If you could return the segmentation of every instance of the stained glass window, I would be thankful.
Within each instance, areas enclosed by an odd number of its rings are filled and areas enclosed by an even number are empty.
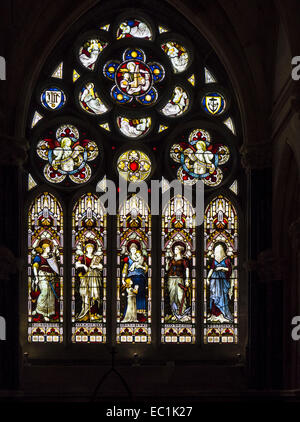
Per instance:
[[[35,198],[29,209],[28,216],[28,338],[29,342],[63,342],[63,245],[63,213],[60,204],[54,196],[46,191]]]
[[[107,277],[106,228],[106,215],[102,204],[96,195],[87,193],[78,200],[74,208],[72,216],[72,246],[73,250],[72,263],[72,338],[73,342],[93,342],[102,343],[106,341],[106,281]]]
[[[204,222],[204,339],[205,343],[237,343],[238,339],[238,269],[238,217],[235,208],[231,202],[222,195],[218,195],[215,199],[210,202],[205,211]]]
[[[151,278],[152,273],[151,260],[151,217],[147,206],[142,199],[134,195],[121,206],[118,218],[117,251],[118,249],[117,264],[117,341],[121,343],[151,343],[151,291],[152,287]]]
[[[31,144],[26,185],[31,204],[25,211],[28,216],[28,290],[28,338],[30,342],[84,344],[98,343],[99,349],[113,338],[122,347],[127,344],[160,341],[163,345],[211,343],[238,343],[240,279],[237,271],[239,257],[237,208],[244,185],[240,181],[238,150],[240,145],[241,123],[237,104],[229,78],[214,52],[201,35],[181,16],[173,21],[156,11],[170,7],[154,1],[158,8],[128,10],[125,5],[120,14],[115,15],[103,5],[95,10],[94,19],[83,18],[61,41],[60,52],[56,49],[45,63],[31,99],[27,123],[27,136]],[[153,186],[160,181],[162,194],[170,188],[170,179],[195,193],[200,181],[204,184],[204,200],[214,198],[206,207],[203,226],[197,227],[197,205],[183,192],[175,192],[167,205],[159,200],[152,211]],[[98,193],[110,190],[114,181],[116,212],[112,216]],[[143,198],[132,194],[132,187],[139,188],[139,182],[146,182],[151,205]],[[134,182],[129,193],[118,202],[117,195],[123,193],[121,184]],[[222,304],[217,291],[222,291]],[[153,319],[160,322],[153,327]]]
[[[162,229],[161,292],[162,299],[161,310],[161,341],[164,343],[195,343],[195,324],[196,320],[195,307],[195,294],[196,288],[195,267],[196,263],[195,252],[196,246],[195,215],[194,211],[190,203],[183,196],[175,196],[168,204],[164,211],[162,218]]]

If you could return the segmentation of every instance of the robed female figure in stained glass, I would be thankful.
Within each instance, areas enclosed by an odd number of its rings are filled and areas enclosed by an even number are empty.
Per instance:
[[[139,242],[131,241],[128,246],[129,254],[124,259],[124,264],[122,272],[122,285],[128,287],[126,284],[126,279],[130,279],[136,291],[136,301],[137,317],[138,321],[143,322],[146,318],[147,313],[146,304],[146,293],[147,275],[148,267],[145,261],[145,259],[139,245]],[[128,296],[127,299],[127,304],[123,315],[127,315],[126,314],[128,303]]]
[[[102,317],[99,315],[101,298],[100,294],[102,283],[102,276],[103,264],[101,263],[102,255],[101,249],[96,250],[96,244],[92,241],[88,241],[85,246],[84,253],[79,254],[75,264],[76,269],[78,270],[78,274],[80,281],[79,291],[82,302],[81,310],[76,318],[79,321],[91,321],[98,320]]]
[[[33,260],[33,264],[32,265],[34,277],[32,285],[32,297],[37,297],[35,310],[33,310],[32,315],[35,316],[34,322],[40,322],[42,319],[46,322],[58,319],[58,309],[56,309],[56,300],[58,303],[59,295],[57,287],[59,280],[59,271],[56,259],[57,250],[53,246],[53,242],[48,239],[43,239],[35,249],[36,255]]]
[[[166,264],[169,297],[172,314],[171,320],[176,321],[189,321],[190,319],[191,309],[189,305],[190,288],[189,275],[189,260],[184,255],[185,247],[180,243],[175,243],[173,246],[173,256],[168,258]]]
[[[223,244],[219,244],[215,245],[214,250],[213,259],[210,270],[208,274],[208,282],[210,289],[210,312],[211,314],[207,319],[212,322],[233,322],[233,317],[229,308],[229,300],[232,296],[232,292],[233,286],[231,286],[230,277],[232,272],[232,268],[230,260],[225,251]]]

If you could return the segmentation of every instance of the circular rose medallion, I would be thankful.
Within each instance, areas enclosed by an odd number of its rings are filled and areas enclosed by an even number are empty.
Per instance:
[[[122,63],[118,68],[116,74],[116,83],[119,89],[124,93],[130,96],[140,96],[145,94],[151,89],[152,85],[152,77],[150,68],[147,64],[138,60],[129,60]]]

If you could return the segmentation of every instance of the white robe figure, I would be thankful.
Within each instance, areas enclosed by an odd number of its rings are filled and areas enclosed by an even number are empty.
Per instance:
[[[80,100],[82,102],[84,101],[87,105],[95,114],[100,114],[98,115],[105,113],[107,110],[107,108],[99,98],[95,97],[94,89],[94,85],[91,83],[87,85],[82,94]]]
[[[90,46],[88,47],[87,51],[89,51],[90,55],[91,56],[86,55],[85,53],[81,53],[79,56],[79,58],[83,66],[87,67],[87,68],[92,65],[96,62],[101,51],[99,46],[97,42],[94,42],[92,41]]]
[[[127,295],[127,306],[126,313],[122,322],[138,322],[137,316],[136,297],[136,296],[138,292],[138,288],[137,284],[133,289],[131,281],[131,286],[127,288],[126,287]]]

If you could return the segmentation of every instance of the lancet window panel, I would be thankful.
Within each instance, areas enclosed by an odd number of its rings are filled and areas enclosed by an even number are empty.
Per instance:
[[[204,222],[204,258],[203,262],[204,266],[204,343],[238,343],[238,297],[239,287],[238,264],[238,253],[239,249],[238,240],[238,217],[237,212],[232,202],[222,195],[219,195],[210,202],[205,211]]]
[[[181,343],[195,343],[196,339],[196,258],[195,254],[196,246],[195,212],[191,204],[183,197],[179,195],[168,202],[163,214],[162,219],[161,248],[162,246],[161,271],[161,342],[174,344]]]
[[[152,300],[152,270],[151,249],[152,245],[151,218],[148,207],[142,199],[135,195],[133,195],[121,206],[118,217],[117,240],[117,343],[151,343]]]
[[[64,248],[63,215],[62,207],[54,195],[47,192],[43,192],[34,199],[29,208],[28,215],[28,329],[28,342],[51,343],[59,343],[63,341],[63,298],[64,284],[63,280]]]
[[[107,302],[106,297],[107,275],[107,233],[106,214],[103,206],[97,195],[91,193],[87,193],[79,198],[75,205],[72,215],[72,341],[76,343],[106,343],[106,336]]]

